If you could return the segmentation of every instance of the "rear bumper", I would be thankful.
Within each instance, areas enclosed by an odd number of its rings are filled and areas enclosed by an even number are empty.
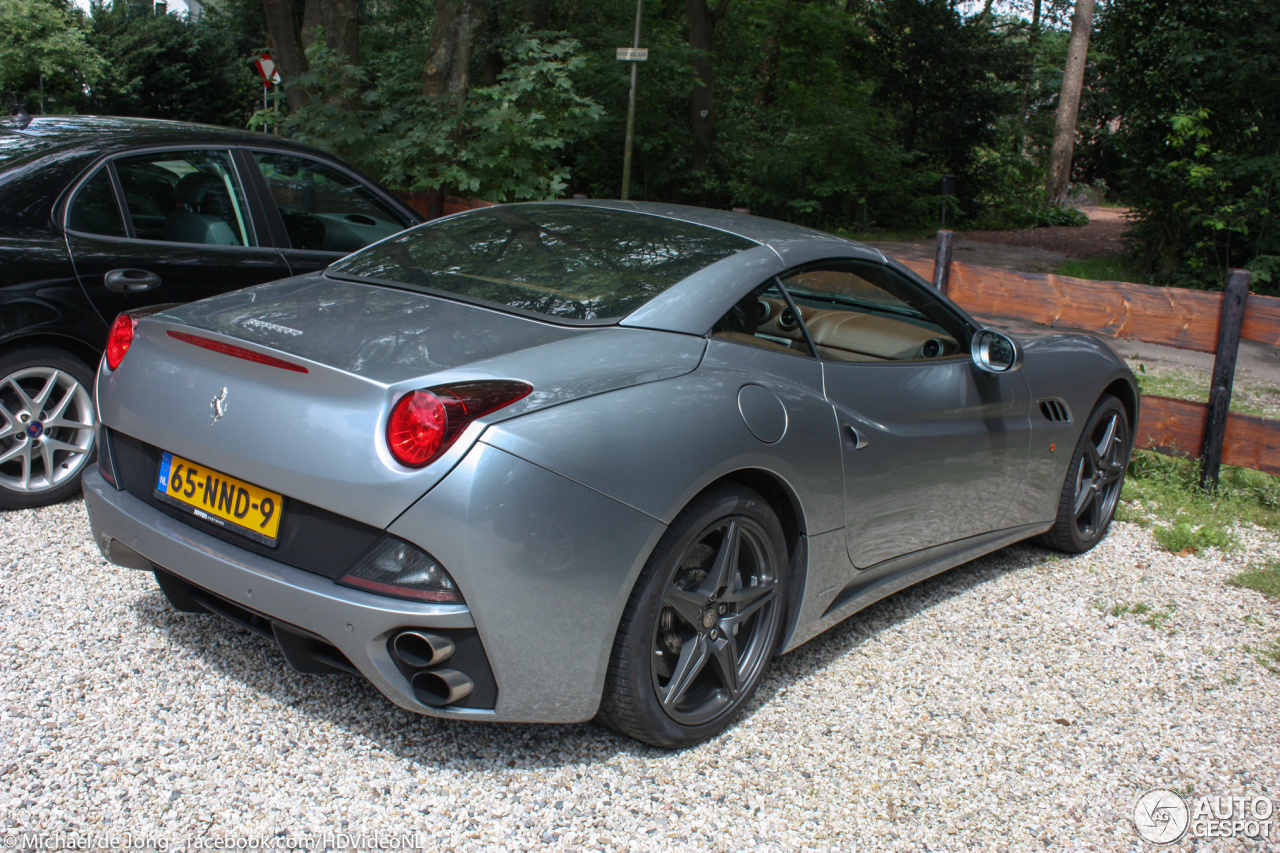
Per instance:
[[[238,608],[313,634],[338,650],[354,668],[395,704],[418,713],[450,718],[499,720],[494,710],[431,707],[418,702],[387,649],[389,637],[405,628],[462,629],[475,627],[467,606],[423,604],[379,596],[338,585],[329,579],[234,547],[160,512],[135,497],[109,485],[95,468],[84,473],[83,490],[95,542],[109,560],[113,540],[191,585],[204,589]]]

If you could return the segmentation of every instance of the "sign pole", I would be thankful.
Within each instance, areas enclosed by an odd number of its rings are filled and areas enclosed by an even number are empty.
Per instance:
[[[625,147],[621,193],[620,198],[626,201],[629,197],[635,117],[635,112],[638,66],[638,58],[629,58],[631,65],[630,88],[625,140]],[[638,53],[640,44],[642,13],[642,0],[636,0],[636,10],[635,29],[632,49]],[[629,54],[630,57],[636,54]]]

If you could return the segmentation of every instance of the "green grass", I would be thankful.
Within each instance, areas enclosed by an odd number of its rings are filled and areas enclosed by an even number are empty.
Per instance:
[[[1053,271],[1058,275],[1098,281],[1118,281],[1144,284],[1148,283],[1142,275],[1130,269],[1123,258],[1119,256],[1103,256],[1086,259],[1074,259],[1065,262]]]
[[[1156,629],[1161,629],[1172,616],[1176,610],[1176,605],[1170,604],[1159,610],[1153,609],[1151,605],[1141,602],[1133,603],[1117,603],[1109,611],[1110,615],[1117,618],[1126,616],[1145,617],[1140,619],[1142,623]],[[1099,602],[1095,602],[1095,607],[1102,609]]]
[[[1274,561],[1263,567],[1257,567],[1249,571],[1234,576],[1231,581],[1234,585],[1258,591],[1270,598],[1280,600],[1280,561]]]
[[[1207,403],[1211,379],[1210,375],[1185,371],[1149,373],[1142,362],[1133,365],[1141,394],[1145,396],[1160,396]],[[1251,388],[1240,383],[1234,390],[1229,408],[1232,412],[1263,417],[1274,417],[1274,413],[1254,397],[1261,392],[1264,397],[1274,392],[1273,388]]]
[[[1245,651],[1251,654],[1259,664],[1274,674],[1280,675],[1280,638],[1262,646],[1244,646]]]

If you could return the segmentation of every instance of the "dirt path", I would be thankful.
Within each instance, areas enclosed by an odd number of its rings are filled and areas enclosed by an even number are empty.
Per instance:
[[[1123,249],[1122,235],[1129,225],[1127,218],[1128,209],[1092,207],[1084,209],[1090,220],[1088,226],[1040,228],[1011,231],[962,231],[956,233],[953,251],[954,260],[977,265],[1028,272],[1052,272],[1069,259],[1083,259],[1119,254]],[[889,256],[933,259],[937,246],[933,237],[909,242],[873,241],[867,242]]]

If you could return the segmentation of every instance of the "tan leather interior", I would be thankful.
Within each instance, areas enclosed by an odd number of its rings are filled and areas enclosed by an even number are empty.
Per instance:
[[[952,354],[959,348],[951,337],[930,329],[882,315],[846,310],[825,310],[802,305],[798,307],[821,356],[830,359],[850,361],[894,360],[920,358],[922,346],[930,339],[938,339],[942,345],[942,355]],[[763,302],[769,307],[768,317],[759,325],[757,331],[767,335],[787,338],[800,342],[805,341],[800,327],[785,328],[778,324],[786,304],[778,299],[764,298]]]

